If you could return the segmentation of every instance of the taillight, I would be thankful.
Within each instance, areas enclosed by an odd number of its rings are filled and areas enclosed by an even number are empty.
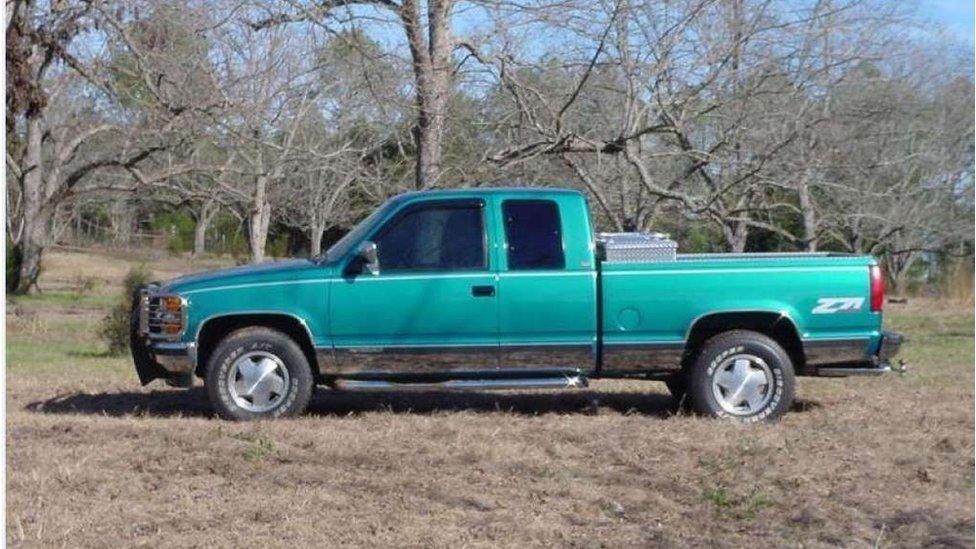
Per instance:
[[[871,312],[881,312],[883,307],[885,290],[885,284],[881,269],[878,265],[869,266],[870,287],[871,307]]]

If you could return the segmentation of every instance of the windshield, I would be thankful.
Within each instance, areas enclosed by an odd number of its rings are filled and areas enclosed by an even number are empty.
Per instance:
[[[350,231],[335,243],[320,257],[324,263],[332,263],[342,258],[349,252],[350,248],[362,240],[366,234],[375,224],[394,204],[394,200],[389,200],[382,205],[358,224]]]

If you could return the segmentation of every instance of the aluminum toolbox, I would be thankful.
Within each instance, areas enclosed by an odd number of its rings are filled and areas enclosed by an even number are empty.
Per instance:
[[[605,261],[623,263],[667,261],[676,261],[677,243],[661,233],[638,233],[599,233],[597,239],[604,249]]]

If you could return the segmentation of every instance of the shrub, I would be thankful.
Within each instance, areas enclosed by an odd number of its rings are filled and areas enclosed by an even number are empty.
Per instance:
[[[101,321],[99,332],[100,337],[107,345],[109,354],[118,355],[125,353],[129,347],[130,314],[132,307],[132,298],[136,290],[150,281],[151,275],[142,265],[138,267],[130,269],[123,281],[123,291],[119,301]]]

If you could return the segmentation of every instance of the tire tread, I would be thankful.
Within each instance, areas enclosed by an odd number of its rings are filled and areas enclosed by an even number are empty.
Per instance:
[[[299,415],[306,409],[314,387],[314,381],[308,360],[298,343],[285,333],[268,327],[256,326],[237,329],[225,336],[215,347],[206,366],[205,384],[209,398],[217,414],[224,419],[234,421],[243,421],[267,418],[285,417]],[[292,378],[298,385],[295,398],[284,408],[280,407],[266,413],[255,413],[240,408],[225,399],[220,389],[222,381],[220,377],[221,366],[229,359],[228,354],[243,346],[255,344],[262,341],[281,347],[287,356],[280,356]]]
[[[776,358],[777,364],[769,366],[779,368],[783,374],[783,393],[773,410],[760,419],[771,422],[782,416],[792,405],[795,381],[794,367],[788,353],[777,341],[765,334],[745,329],[733,329],[713,336],[702,345],[688,373],[688,399],[694,411],[705,416],[719,417],[723,415],[721,410],[714,407],[709,394],[711,390],[711,381],[708,377],[707,370],[716,355],[733,346],[754,345],[761,347]],[[729,418],[743,422],[757,421],[754,416],[729,416]]]

